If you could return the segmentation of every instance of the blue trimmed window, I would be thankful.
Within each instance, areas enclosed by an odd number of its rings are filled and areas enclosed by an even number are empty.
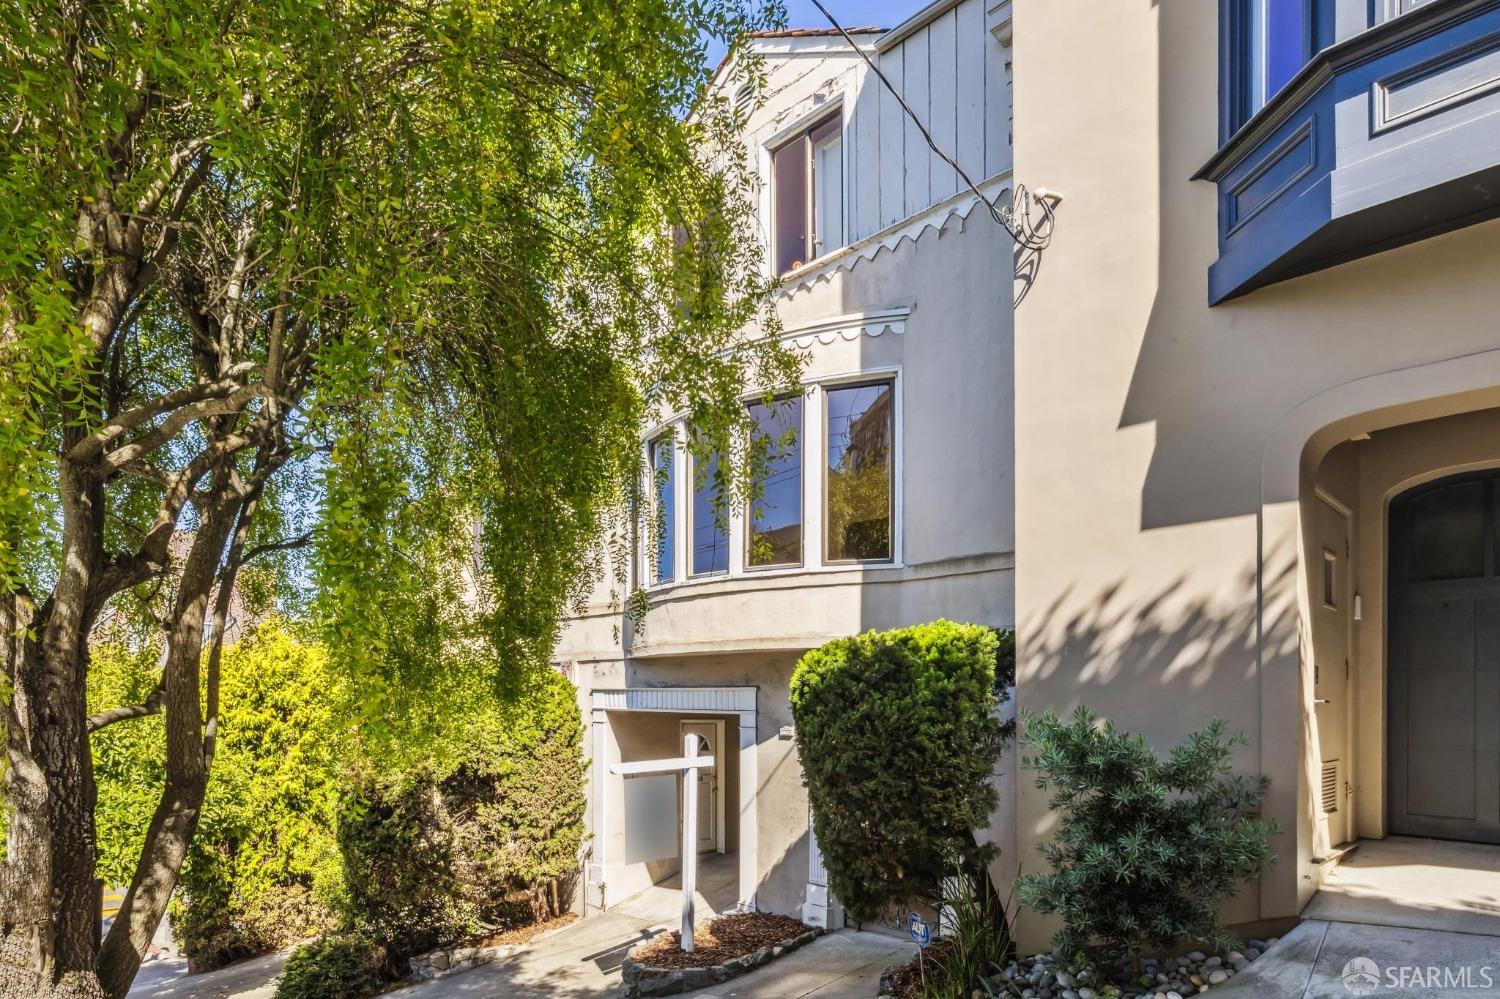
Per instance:
[[[1233,133],[1289,83],[1316,53],[1333,42],[1335,0],[1222,0],[1224,47],[1224,138]]]

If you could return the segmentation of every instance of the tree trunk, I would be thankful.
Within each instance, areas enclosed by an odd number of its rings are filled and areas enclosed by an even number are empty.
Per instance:
[[[8,807],[5,861],[0,866],[0,997],[95,999],[104,995],[95,976],[92,928],[80,935],[77,925],[93,914],[92,783],[85,751],[83,769],[78,768],[78,753],[67,753],[67,738],[49,738],[47,707],[56,708],[55,691],[48,691],[48,668],[38,643],[28,636],[38,624],[35,605],[23,594],[0,597],[0,634],[3,638],[3,667],[12,692],[4,713],[7,761],[4,798]],[[63,800],[70,796],[80,802],[87,797],[87,831],[71,830],[58,835],[58,827],[78,811]],[[90,851],[84,858],[62,856],[58,843],[87,844]],[[62,775],[46,771],[46,766],[59,760],[75,769]],[[72,919],[66,918],[67,908],[54,906],[53,896],[73,904]],[[80,906],[79,880],[84,882],[88,899]]]
[[[200,664],[208,605],[229,531],[240,505],[227,501],[211,510],[198,530],[184,564],[173,612],[163,679],[167,746],[167,781],[148,829],[138,867],[98,958],[99,976],[108,997],[124,999],[167,907],[200,816],[208,779],[201,704]]]

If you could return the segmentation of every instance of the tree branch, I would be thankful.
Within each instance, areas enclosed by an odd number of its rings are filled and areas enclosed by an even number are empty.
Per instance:
[[[243,387],[238,379],[254,370],[255,364],[247,361],[234,366],[223,379],[212,382],[200,382],[165,394],[122,413],[111,422],[78,442],[68,453],[68,459],[77,462],[86,461],[101,452],[115,439],[160,415],[200,401],[222,398]]]
[[[91,734],[117,722],[159,714],[162,709],[163,688],[160,682],[141,705],[122,706],[91,716],[86,723],[86,731]]]
[[[158,426],[138,438],[103,455],[102,464],[107,475],[159,448],[190,423],[214,417],[233,415],[241,411],[246,404],[264,393],[264,387],[259,384],[239,387],[221,398],[208,398],[180,407]]]
[[[261,555],[273,552],[298,549],[310,544],[314,535],[309,531],[295,537],[281,540],[271,543],[266,543],[252,547],[245,554],[242,560],[242,564],[246,564]]]

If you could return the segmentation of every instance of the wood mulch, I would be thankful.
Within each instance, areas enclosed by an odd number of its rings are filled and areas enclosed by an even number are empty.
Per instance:
[[[578,919],[577,913],[568,912],[554,918],[521,926],[468,943],[467,946],[481,947],[486,946],[509,946],[528,942],[542,933],[561,928]]]
[[[632,954],[632,960],[649,967],[667,969],[710,967],[796,937],[809,931],[811,927],[789,917],[762,913],[746,913],[721,916],[697,926],[693,937],[694,951],[687,954],[680,949],[680,933],[675,931],[663,934],[643,945]]]
[[[927,994],[928,987],[939,984],[945,976],[941,963],[948,949],[957,943],[953,938],[943,938],[935,941],[905,963],[887,972],[882,981],[887,983],[888,994],[900,999],[919,999]]]

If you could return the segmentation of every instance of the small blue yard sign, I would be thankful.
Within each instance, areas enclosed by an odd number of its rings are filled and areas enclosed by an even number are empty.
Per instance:
[[[917,912],[911,912],[908,919],[908,929],[911,939],[920,946],[924,947],[930,944],[931,938],[931,927]]]

